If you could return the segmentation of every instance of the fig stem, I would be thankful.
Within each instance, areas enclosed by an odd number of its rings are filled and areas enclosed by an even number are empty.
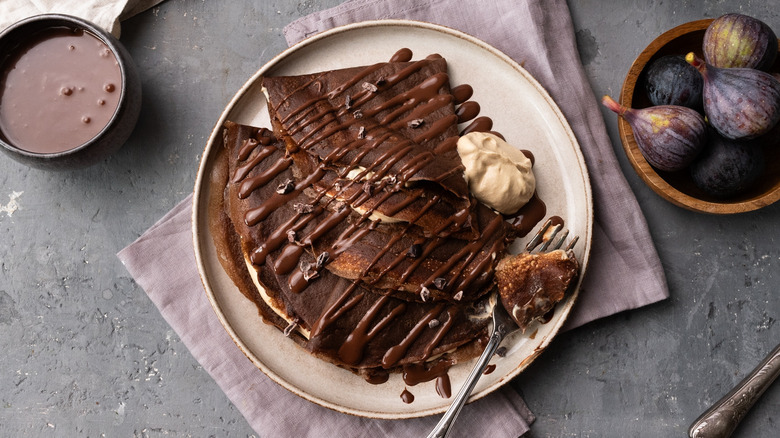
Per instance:
[[[620,104],[610,97],[611,96],[606,95],[602,99],[602,104],[609,109],[614,112],[619,116],[623,117],[628,110],[628,108]]]
[[[689,52],[685,57],[686,62],[687,62],[698,70],[703,73],[706,71],[706,65],[703,60],[697,57],[694,52]]]

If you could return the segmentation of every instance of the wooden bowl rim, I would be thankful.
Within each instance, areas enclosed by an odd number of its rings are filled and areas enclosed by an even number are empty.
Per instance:
[[[618,117],[618,128],[623,148],[632,166],[644,182],[654,191],[662,197],[673,204],[693,211],[714,214],[732,214],[753,211],[769,205],[780,199],[780,184],[776,184],[771,190],[751,198],[732,202],[712,202],[693,197],[680,191],[661,177],[644,158],[639,149],[630,126],[623,118]],[[641,73],[651,58],[663,47],[674,39],[686,34],[706,29],[714,19],[703,19],[685,23],[671,29],[654,39],[637,57],[630,68],[622,85],[619,102],[626,107],[631,107],[634,91]]]

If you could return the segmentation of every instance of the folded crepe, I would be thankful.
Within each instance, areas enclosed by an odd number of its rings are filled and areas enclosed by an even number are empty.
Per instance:
[[[389,62],[306,75],[262,78],[273,130],[225,122],[222,150],[213,177],[225,191],[216,197],[212,229],[223,266],[242,292],[256,303],[262,316],[313,354],[378,382],[400,367],[441,364],[447,367],[478,354],[487,337],[489,291],[495,291],[494,270],[517,231],[499,214],[472,198],[463,176],[463,165],[455,147],[459,135],[458,124],[475,119],[466,130],[491,129],[469,100],[471,87],[450,88],[445,60],[437,54],[412,62],[410,52],[401,50]]]

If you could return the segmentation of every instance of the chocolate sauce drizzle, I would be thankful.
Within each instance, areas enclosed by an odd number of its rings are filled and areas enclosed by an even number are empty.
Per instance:
[[[364,288],[374,287],[393,270],[406,263],[399,279],[408,281],[448,238],[473,226],[474,202],[470,200],[435,228],[425,230],[408,251],[397,253],[390,264],[379,264],[402,239],[418,235],[421,217],[450,195],[413,190],[420,172],[436,160],[437,154],[454,151],[458,135],[451,136],[427,149],[418,147],[444,135],[453,125],[470,122],[460,133],[492,130],[493,121],[488,117],[479,117],[479,104],[469,100],[474,90],[467,84],[449,89],[447,73],[434,74],[413,87],[375,105],[374,97],[418,72],[439,55],[411,62],[412,52],[402,48],[389,61],[409,63],[405,67],[371,82],[366,79],[385,65],[381,63],[359,69],[351,78],[327,91],[322,78],[315,75],[306,83],[275,103],[272,114],[286,113],[277,121],[288,139],[286,153],[266,163],[277,148],[273,133],[263,128],[243,144],[239,152],[239,164],[230,181],[239,186],[238,197],[244,199],[269,183],[280,188],[244,215],[246,226],[257,226],[283,206],[293,202],[290,219],[264,237],[251,252],[250,261],[261,267],[269,255],[275,252],[273,272],[286,276],[290,290],[299,294],[318,278],[320,271],[383,223],[372,215],[394,195],[403,190],[409,198],[389,211],[395,213],[424,198],[425,202],[418,214],[402,225],[349,285],[333,300],[310,329],[310,338],[315,338],[366,297]],[[397,365],[423,332],[434,332],[423,352],[428,360],[454,323],[454,315],[466,292],[490,282],[489,275],[502,254],[508,237],[528,232],[540,218],[522,213],[515,224],[519,229],[508,232],[505,218],[497,214],[471,239],[410,292],[417,301],[435,303],[411,328],[401,342],[387,349],[381,363],[386,370]],[[337,351],[344,364],[359,365],[367,345],[408,308],[405,302],[391,301],[391,292],[379,298],[366,312]],[[449,381],[445,374],[452,362],[443,358],[426,367],[423,363],[404,366],[407,385],[436,378],[441,396],[449,397]],[[278,177],[300,162],[314,163],[309,172],[291,181],[280,181]],[[320,95],[291,109],[291,97],[299,90],[313,87]],[[429,183],[446,185],[448,180],[461,178],[462,166],[442,173]],[[347,139],[328,152],[318,145],[337,135]],[[457,107],[453,115],[439,118],[426,118],[449,104]],[[328,233],[348,222],[337,238],[323,239]],[[414,132],[411,139],[392,134],[401,129]],[[394,302],[392,310],[380,318],[380,308]],[[316,262],[305,262],[303,256],[309,251]],[[382,151],[369,162],[366,157],[372,151]],[[543,203],[535,196],[534,213]],[[262,171],[251,172],[263,163]],[[337,178],[327,176],[335,170]]]

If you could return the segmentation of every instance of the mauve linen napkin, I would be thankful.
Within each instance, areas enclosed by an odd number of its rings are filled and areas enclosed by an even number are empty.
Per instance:
[[[590,89],[577,53],[570,13],[564,0],[480,0],[478,7],[464,7],[463,0],[353,0],[334,8],[305,17],[284,28],[289,44],[336,25],[371,19],[394,18],[421,20],[445,25],[468,33],[486,41],[522,64],[548,91],[562,110],[578,139],[591,175],[595,207],[595,221],[591,260],[578,303],[567,325],[572,328],[598,318],[658,301],[668,296],[665,278],[641,211],[620,170],[606,131],[595,97]],[[232,342],[213,312],[201,284],[192,252],[190,196],[118,255],[136,281],[145,291],[197,360],[202,364],[261,437],[280,436],[310,437],[339,436],[345,438],[363,436],[423,436],[438,422],[438,416],[400,421],[367,419],[340,414],[301,399],[277,385],[251,364]],[[452,436],[518,437],[527,431],[534,417],[515,390],[508,386],[464,408]]]

